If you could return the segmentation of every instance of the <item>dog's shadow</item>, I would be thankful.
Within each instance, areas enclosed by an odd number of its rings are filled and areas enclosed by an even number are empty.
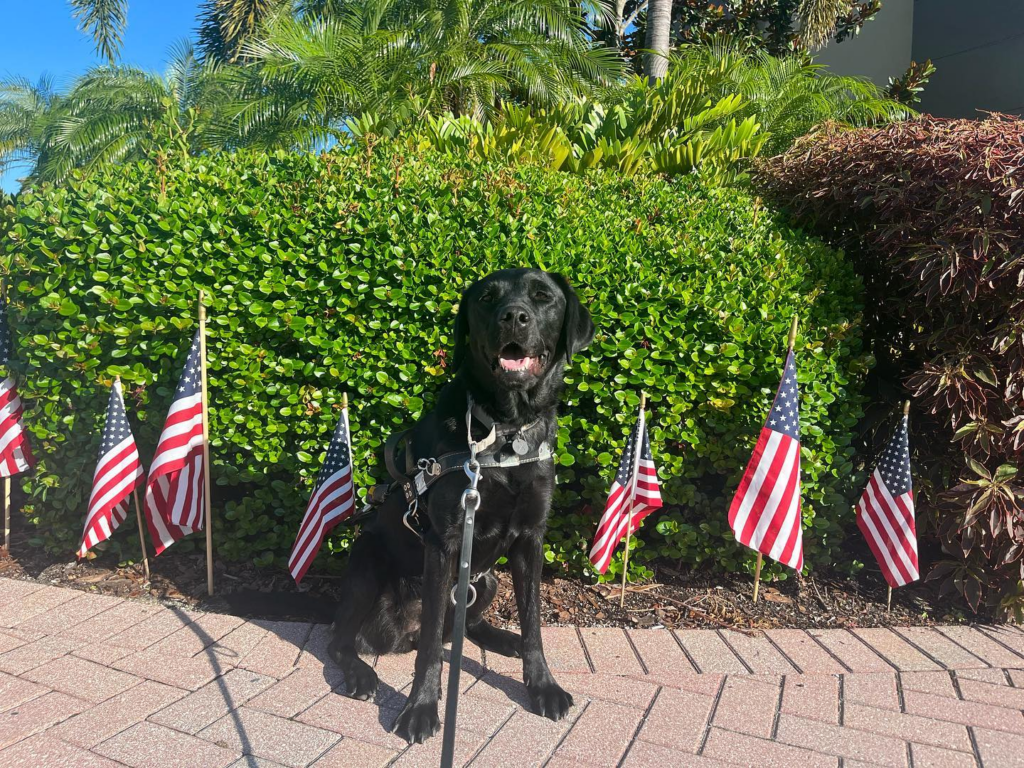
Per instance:
[[[379,683],[374,700],[366,703],[377,707],[379,724],[387,732],[392,732],[396,720],[406,703],[412,685],[415,651],[408,653],[362,658],[377,671]],[[525,686],[521,681],[488,668],[481,661],[464,654],[461,666],[459,687],[461,696],[471,687],[484,685],[504,693],[512,703],[529,710],[529,705]],[[304,651],[321,663],[324,680],[334,695],[348,696],[343,672],[328,653],[329,631],[326,625],[317,625],[314,629]],[[451,670],[451,650],[444,648],[445,672],[442,679],[441,705],[446,701],[448,680]]]

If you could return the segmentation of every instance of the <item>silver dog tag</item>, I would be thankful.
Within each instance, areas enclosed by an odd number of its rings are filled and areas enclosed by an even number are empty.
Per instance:
[[[512,443],[512,448],[516,455],[521,457],[525,455],[529,452],[529,446],[526,440],[521,434],[517,434]]]

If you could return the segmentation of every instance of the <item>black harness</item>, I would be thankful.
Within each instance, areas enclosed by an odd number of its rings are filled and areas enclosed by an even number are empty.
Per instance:
[[[402,522],[422,540],[429,522],[419,516],[419,501],[439,479],[452,472],[463,471],[471,456],[469,450],[449,452],[438,457],[417,458],[412,451],[410,439],[413,429],[393,433],[386,442],[384,453],[385,463],[392,480],[390,484],[372,486],[369,492],[366,506],[353,520],[361,519],[373,513],[393,492],[400,489],[408,506]],[[544,423],[539,419],[522,426],[514,426],[497,423],[478,405],[468,398],[468,409],[473,420],[488,432],[487,436],[476,442],[477,452],[476,458],[481,469],[514,467],[553,459],[553,451],[542,432]]]

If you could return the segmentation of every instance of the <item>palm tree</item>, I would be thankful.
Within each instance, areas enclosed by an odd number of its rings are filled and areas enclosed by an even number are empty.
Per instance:
[[[199,63],[190,43],[177,47],[164,77],[131,67],[104,66],[93,69],[73,83],[66,93],[56,94],[50,88],[32,87],[20,80],[0,81],[0,168],[18,161],[32,164],[26,183],[63,182],[76,168],[90,173],[111,164],[171,153],[194,154],[219,147],[219,106],[230,98],[216,65]]]
[[[52,79],[44,76],[35,85],[24,78],[17,77],[0,80],[0,175],[14,167],[25,165],[31,169],[47,143],[47,134],[61,102],[61,95],[55,91]]]
[[[650,0],[647,7],[646,46],[648,50],[645,69],[649,78],[656,80],[663,78],[667,72],[672,18],[672,0]]]
[[[70,0],[74,16],[79,22],[79,29],[91,35],[96,43],[98,53],[112,63],[117,59],[127,21],[127,0]]]
[[[820,48],[827,44],[837,27],[838,20],[850,11],[850,0],[801,0],[796,14],[801,28],[800,36],[805,47],[812,50]]]
[[[200,7],[198,35],[199,45],[204,57],[222,62],[233,62],[238,58],[244,44],[256,37],[269,18],[280,11],[292,11],[292,0],[206,0]]]
[[[371,113],[382,113],[387,117],[447,112],[487,116],[507,100],[546,105],[617,80],[623,69],[615,51],[592,44],[579,2],[566,0],[337,0],[323,12],[273,18],[263,38],[244,47],[243,52],[255,65],[238,76],[249,82],[238,110],[243,138],[258,134],[276,143],[285,135],[302,145],[345,133],[344,121]],[[604,11],[595,3],[592,10]]]

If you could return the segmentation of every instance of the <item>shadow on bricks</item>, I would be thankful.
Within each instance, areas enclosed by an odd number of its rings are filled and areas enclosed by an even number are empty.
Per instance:
[[[251,743],[241,720],[232,696],[227,687],[224,676],[225,671],[230,670],[235,665],[231,665],[226,669],[218,655],[214,650],[216,639],[198,625],[182,610],[175,606],[169,606],[170,611],[181,620],[184,626],[194,633],[204,646],[203,654],[208,658],[211,667],[216,675],[213,682],[217,685],[241,742],[243,754],[247,755],[252,753]]]

